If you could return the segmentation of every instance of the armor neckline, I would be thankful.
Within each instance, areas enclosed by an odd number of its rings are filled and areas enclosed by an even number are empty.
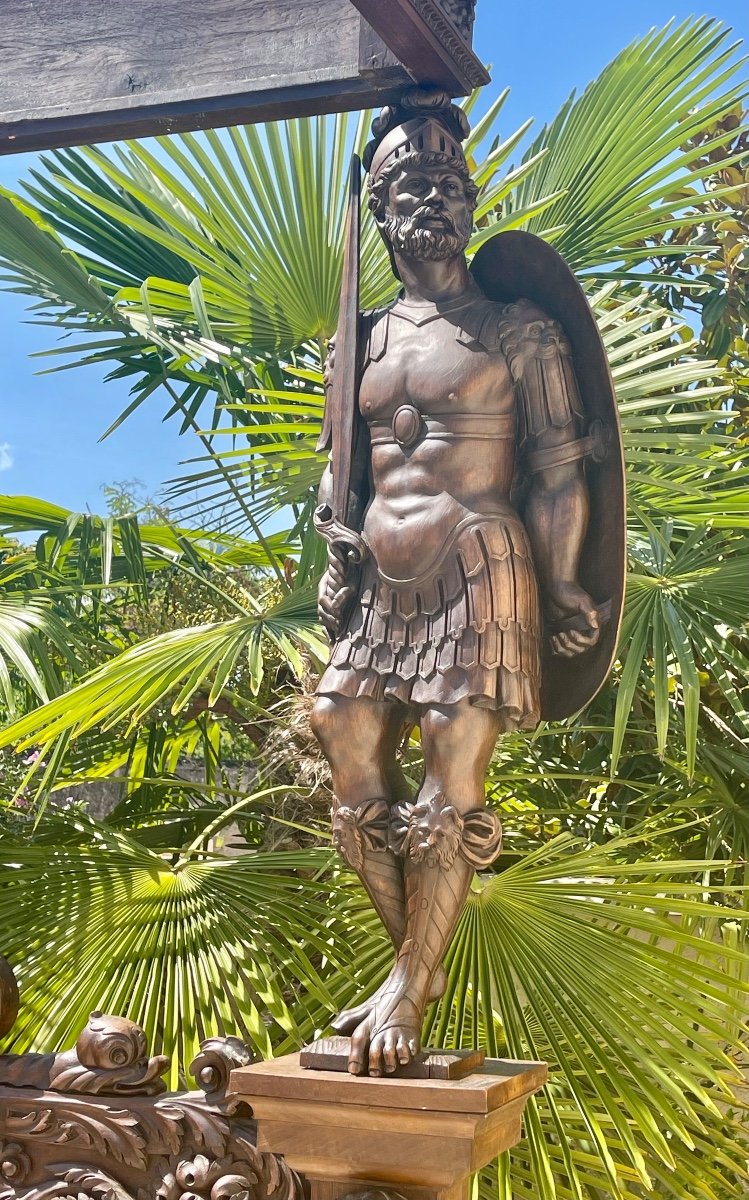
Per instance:
[[[484,298],[477,286],[471,282],[458,296],[443,302],[433,302],[419,303],[409,302],[399,294],[389,311],[393,314],[406,320],[418,327],[422,326],[441,317],[455,312],[467,307],[476,301],[477,297]]]

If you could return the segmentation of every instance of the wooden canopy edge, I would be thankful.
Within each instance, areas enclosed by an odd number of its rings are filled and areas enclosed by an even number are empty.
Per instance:
[[[418,83],[443,86],[452,96],[464,95],[489,82],[491,76],[447,15],[439,0],[352,0],[353,4]]]
[[[412,79],[401,66],[389,70],[386,84],[379,73],[376,85],[370,76],[337,81],[334,92],[328,81],[249,92],[232,96],[230,108],[225,97],[213,97],[63,116],[0,123],[0,154],[43,150],[183,132],[378,107],[395,101]]]
[[[139,21],[133,17],[133,6],[109,5],[100,0],[36,0],[31,12],[26,0],[3,0],[6,64],[0,83],[0,154],[45,149],[373,107],[391,103],[411,84],[440,87],[457,97],[488,81],[487,73],[470,48],[473,0],[449,0],[313,0],[213,0],[209,9],[201,0],[139,0]],[[174,30],[174,36],[162,44],[150,32],[161,25]]]

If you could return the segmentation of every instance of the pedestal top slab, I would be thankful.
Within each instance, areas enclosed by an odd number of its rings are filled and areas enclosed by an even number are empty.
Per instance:
[[[487,1114],[537,1090],[547,1081],[548,1066],[541,1062],[494,1059],[487,1059],[480,1070],[459,1080],[418,1079],[395,1076],[376,1077],[348,1075],[333,1071],[310,1070],[300,1067],[299,1052],[276,1059],[236,1069],[231,1073],[230,1088],[234,1095],[251,1103],[253,1098],[312,1101],[383,1108],[394,1108],[449,1113]]]

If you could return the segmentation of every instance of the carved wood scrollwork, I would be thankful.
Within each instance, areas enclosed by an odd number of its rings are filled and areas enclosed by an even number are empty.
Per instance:
[[[256,1149],[256,1123],[225,1094],[230,1070],[251,1060],[249,1050],[236,1038],[206,1040],[190,1069],[203,1091],[155,1096],[169,1061],[161,1056],[149,1057],[144,1032],[130,1022],[96,1013],[72,1051],[62,1055],[0,1055],[0,1200],[303,1200],[300,1178],[280,1158]]]
[[[476,0],[437,0],[438,4],[466,42],[471,43],[475,14]]]

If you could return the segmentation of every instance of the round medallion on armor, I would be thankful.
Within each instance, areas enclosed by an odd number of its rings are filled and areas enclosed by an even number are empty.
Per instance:
[[[421,435],[424,428],[424,423],[420,413],[413,405],[407,404],[401,406],[394,415],[392,421],[392,429],[395,440],[404,448],[409,448],[414,445]]]

